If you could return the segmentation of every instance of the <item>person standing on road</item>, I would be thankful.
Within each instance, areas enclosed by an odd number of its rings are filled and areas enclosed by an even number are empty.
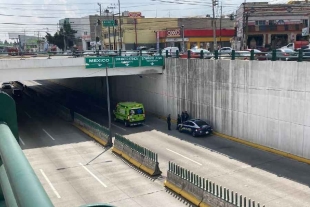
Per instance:
[[[178,125],[181,124],[181,118],[180,114],[178,114],[177,119],[177,125],[176,129],[178,129]]]
[[[189,113],[188,115],[187,111],[184,112],[185,121],[189,120]]]
[[[182,123],[186,121],[185,118],[186,118],[185,115],[184,111],[182,111],[181,118],[181,123]]]
[[[170,113],[167,118],[168,130],[171,130],[171,120]]]

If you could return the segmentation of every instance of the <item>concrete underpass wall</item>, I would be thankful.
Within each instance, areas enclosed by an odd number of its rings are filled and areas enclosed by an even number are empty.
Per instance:
[[[147,111],[166,116],[169,112],[174,117],[183,110],[187,110],[191,117],[206,119],[218,132],[307,158],[310,158],[310,63],[258,61],[202,60],[166,59],[166,68],[162,74],[139,76],[110,77],[111,91],[111,98],[115,101],[138,101],[144,103]],[[82,90],[88,91],[92,86],[83,84],[87,89]],[[89,83],[94,84],[94,79],[89,79]]]

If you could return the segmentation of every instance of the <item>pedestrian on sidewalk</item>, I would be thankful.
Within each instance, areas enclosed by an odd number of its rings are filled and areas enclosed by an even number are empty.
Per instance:
[[[176,129],[178,130],[179,123],[180,125],[181,123],[181,118],[180,114],[178,114],[177,119],[177,125]]]
[[[171,118],[170,113],[167,118],[168,130],[171,130]]]

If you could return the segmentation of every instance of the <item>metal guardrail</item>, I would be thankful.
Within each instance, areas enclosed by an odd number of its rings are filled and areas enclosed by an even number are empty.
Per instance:
[[[28,161],[11,131],[9,127],[4,123],[0,123],[0,152],[2,164],[0,168],[0,177],[1,187],[4,197],[7,206],[17,207],[32,207],[37,206],[48,207],[52,207],[53,205],[36,175]]]
[[[258,53],[253,50],[247,51],[238,51],[232,50],[232,53],[220,53],[217,49],[213,52],[204,53],[202,49],[200,53],[194,53],[189,50],[185,53],[181,53],[178,51],[173,52],[166,50],[165,51],[161,50],[158,51],[154,50],[96,50],[73,51],[63,52],[49,52],[27,53],[22,53],[16,54],[12,57],[21,56],[39,57],[46,56],[50,57],[53,56],[69,56],[73,57],[96,56],[114,57],[125,56],[160,56],[162,55],[167,58],[169,57],[176,58],[185,58],[189,59],[193,58],[206,59],[227,59],[234,60],[238,59],[245,60],[269,60],[274,61],[279,60],[292,61],[296,61],[300,62],[305,61],[310,61],[310,51],[304,52],[302,48],[299,51],[294,53],[294,55],[287,54],[285,55],[281,55],[276,52],[276,49],[269,52],[260,52]],[[0,57],[13,56],[9,53],[4,53],[0,53]],[[240,54],[245,52],[249,52],[246,54]]]
[[[115,139],[119,141],[125,145],[126,145],[132,149],[135,150],[141,154],[147,157],[151,160],[155,162],[158,162],[158,154],[153,152],[150,150],[141,146],[118,134],[115,134]]]
[[[185,58],[190,59],[194,58],[201,59],[227,59],[234,60],[238,59],[245,60],[268,60],[275,61],[279,60],[292,61],[296,61],[300,62],[305,61],[310,61],[310,52],[304,52],[302,49],[297,52],[289,54],[285,54],[285,55],[278,53],[274,50],[270,52],[254,52],[254,50],[246,51],[238,51],[232,50],[232,52],[230,53],[221,53],[220,54],[218,50],[215,50],[212,54],[211,52],[207,53],[204,53],[202,49],[200,53],[194,53],[189,50],[185,53],[179,53],[179,51],[174,52],[170,52],[166,50],[164,55],[167,59],[168,57],[177,58]]]

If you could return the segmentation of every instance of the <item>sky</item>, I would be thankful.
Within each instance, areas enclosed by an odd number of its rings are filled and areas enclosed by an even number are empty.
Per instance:
[[[0,0],[0,41],[9,40],[8,33],[16,32],[28,35],[43,37],[48,32],[54,34],[57,30],[57,24],[61,18],[77,18],[89,15],[99,14],[99,8],[98,3],[102,3],[102,11],[108,7],[116,7],[115,12],[116,14],[118,7],[118,0],[26,0]],[[212,0],[130,0],[120,0],[121,11],[141,12],[144,17],[190,17],[212,15],[212,9],[211,4]],[[223,14],[232,14],[245,0],[219,0],[219,5],[222,5]],[[285,3],[285,0],[266,0],[267,2],[274,3]],[[220,16],[220,6],[216,7],[216,14]],[[246,2],[253,2],[258,0],[249,0]]]

